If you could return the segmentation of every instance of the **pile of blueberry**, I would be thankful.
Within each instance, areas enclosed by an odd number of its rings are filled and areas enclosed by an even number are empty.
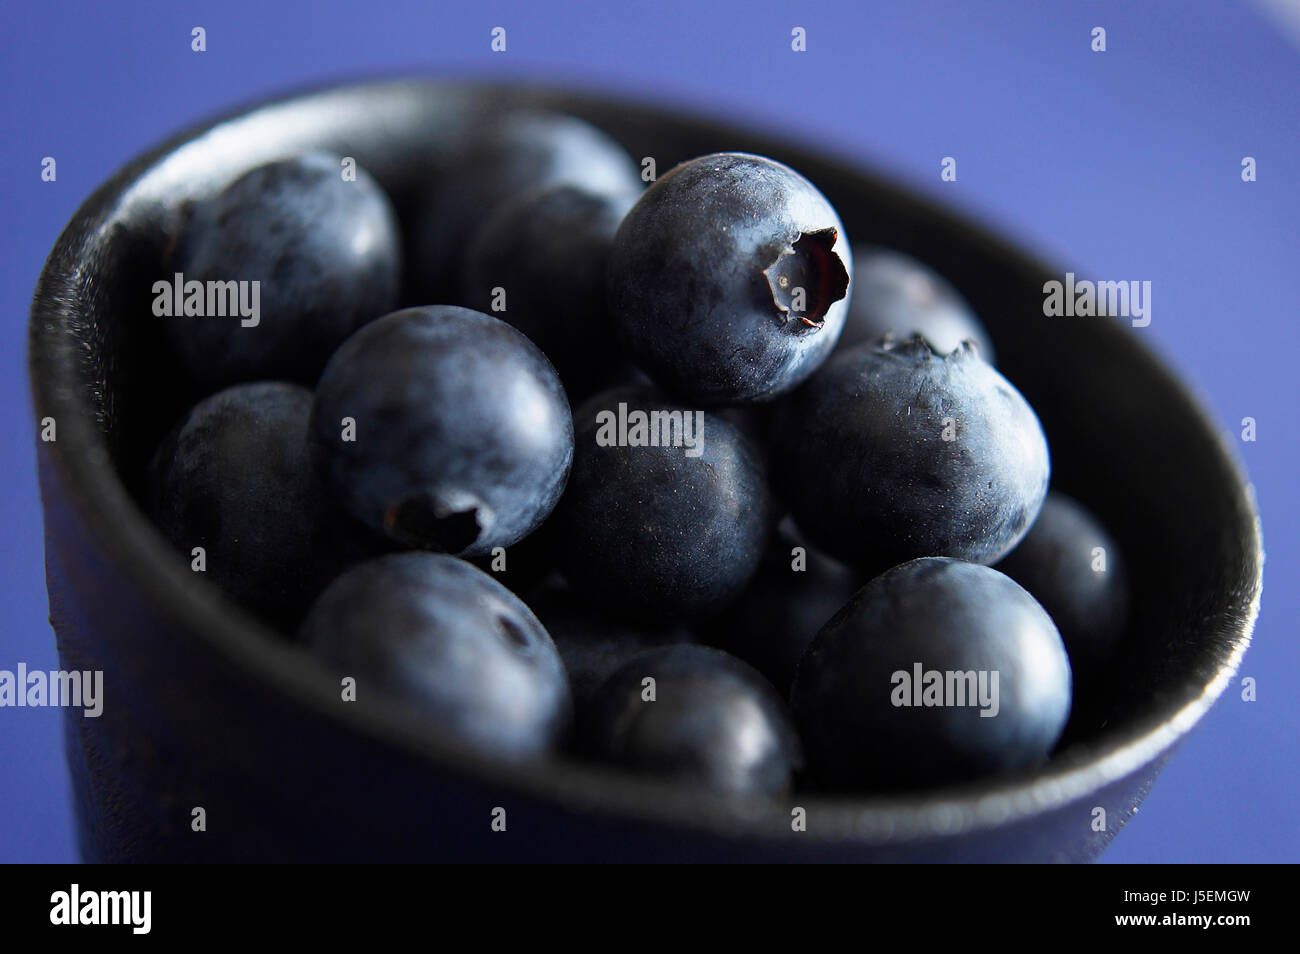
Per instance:
[[[158,319],[178,367],[207,390],[159,446],[149,469],[149,507],[166,536],[237,601],[355,684],[357,698],[388,698],[501,759],[584,758],[735,795],[775,795],[799,787],[859,793],[915,789],[1033,768],[1057,745],[1071,711],[1073,680],[1104,665],[1125,628],[1126,584],[1114,542],[1080,504],[1049,490],[1049,445],[1033,409],[996,368],[989,336],[957,291],[922,263],[889,249],[851,246],[835,210],[813,184],[785,165],[756,155],[721,152],[681,164],[646,187],[635,161],[604,133],[573,117],[529,111],[501,115],[466,142],[403,223],[380,185],[340,156],[312,152],[256,167],[195,208],[169,250],[164,272],[205,283],[258,281],[262,292],[257,323],[194,314]]]

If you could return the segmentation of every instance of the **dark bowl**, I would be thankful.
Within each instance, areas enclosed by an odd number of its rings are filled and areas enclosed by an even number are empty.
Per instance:
[[[546,89],[404,79],[339,88],[258,106],[177,137],[129,164],[86,200],[57,241],[41,275],[31,313],[30,364],[37,418],[55,418],[58,440],[38,443],[51,615],[63,669],[103,670],[105,709],[98,719],[64,710],[81,850],[85,860],[377,859],[1088,860],[1096,857],[1133,813],[1173,748],[1229,683],[1248,644],[1260,599],[1262,551],[1254,494],[1233,454],[1199,404],[1134,334],[1112,318],[1045,319],[1042,284],[1065,273],[869,171],[758,134],[632,102]],[[165,248],[189,204],[268,158],[319,146],[358,158],[406,211],[459,139],[487,114],[526,103],[587,117],[664,171],[680,160],[720,149],[766,153],[797,168],[829,195],[854,241],[891,245],[936,266],[974,304],[996,342],[1000,367],[1036,407],[1052,445],[1055,487],[1084,500],[1116,536],[1130,566],[1134,613],[1123,653],[1098,683],[1080,695],[1059,751],[1036,773],[903,798],[839,797],[802,793],[777,803],[737,802],[569,761],[506,768],[413,721],[383,699],[341,704],[336,678],[227,600],[182,560],[138,507],[140,463],[195,392],[173,373],[148,304]],[[806,810],[806,831],[793,831],[793,808]],[[492,828],[497,807],[506,809],[506,832]],[[191,824],[199,807],[206,811],[206,832]]]

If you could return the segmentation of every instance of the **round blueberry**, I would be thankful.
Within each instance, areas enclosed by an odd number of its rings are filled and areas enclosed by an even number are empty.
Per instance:
[[[1049,493],[1038,517],[1024,538],[996,567],[1026,589],[1050,614],[1061,633],[1074,670],[1080,676],[1096,674],[1111,657],[1124,630],[1129,600],[1123,558],[1117,545],[1093,515],[1069,496],[1054,491]]]
[[[788,693],[800,658],[821,627],[848,602],[865,580],[860,573],[828,557],[806,544],[788,519],[781,523],[756,575],[734,603],[701,630],[701,635],[710,643],[746,661],[760,671],[784,697]]]
[[[740,431],[717,415],[671,402],[650,387],[630,386],[597,394],[575,411],[575,460],[569,486],[556,513],[560,571],[571,586],[586,597],[623,615],[654,620],[684,620],[706,616],[721,610],[740,593],[760,562],[771,519],[769,492],[761,460]]]
[[[551,636],[565,664],[580,719],[598,687],[624,662],[641,651],[662,646],[691,643],[696,641],[690,632],[678,626],[654,626],[621,619],[594,606],[565,587],[549,586],[534,598],[530,605]]]
[[[432,184],[417,224],[414,240],[413,267],[425,301],[454,297],[459,289],[465,249],[479,226],[500,204],[530,190],[563,183],[579,185],[592,194],[637,193],[644,187],[636,163],[618,143],[591,124],[572,116],[539,111],[514,110],[491,119],[454,156]]]
[[[847,308],[851,256],[847,237],[833,207],[809,181],[781,163],[755,155],[726,153],[705,156],[677,166],[648,188],[626,216],[615,237],[608,270],[610,305],[616,328],[630,358],[658,384],[681,399],[716,404],[769,399],[800,384],[829,356],[840,334]]]
[[[870,247],[854,249],[853,292],[838,349],[843,350],[864,342],[877,343],[888,334],[902,340],[920,333],[941,355],[950,353],[966,341],[971,341],[984,361],[994,365],[994,349],[987,333],[971,307],[950,283],[933,270],[910,256],[890,249]]]
[[[922,788],[1032,768],[1049,754],[1065,726],[1071,705],[1071,671],[1061,639],[1048,614],[1015,582],[991,568],[944,558],[924,558],[905,563],[870,581],[818,634],[799,665],[791,701],[815,775],[822,783],[838,789],[883,791]]]
[[[938,355],[918,336],[903,342],[859,345],[835,357],[818,375],[776,409],[773,433],[774,458],[780,488],[801,530],[829,555],[872,572],[921,556],[948,556],[980,563],[995,563],[1019,541],[1037,515],[1047,491],[1050,458],[1045,437],[1035,413],[1009,382],[965,345],[948,355]]]
[[[788,789],[792,774],[802,763],[799,741],[782,701],[762,677],[749,666],[723,652],[701,646],[683,645],[642,651],[619,667],[597,691],[589,717],[587,743],[594,754],[631,769],[734,795],[780,795]]]
[[[573,424],[563,386],[546,358],[524,335],[498,319],[455,306],[433,306],[397,311],[367,326],[347,341],[330,360],[318,384],[312,418],[313,443],[328,482],[354,515],[401,544],[479,557],[521,540],[540,525],[560,498],[573,456]]]
[[[578,402],[597,390],[623,383],[634,375],[632,367],[621,355],[608,314],[604,277],[610,244],[623,217],[636,199],[632,193],[609,195],[566,184],[526,193],[501,205],[478,229],[467,251],[463,285],[464,299],[473,308],[496,315],[523,332],[542,349],[558,370],[571,401]]]
[[[472,565],[447,555],[402,552],[357,565],[335,580],[321,595],[300,627],[300,643],[356,681],[357,698],[388,698],[417,711],[477,749],[512,758],[540,756],[552,748],[568,728],[572,705],[563,664],[543,626],[518,598]]]
[[[199,287],[202,313],[159,318],[187,375],[208,387],[253,379],[284,378],[311,385],[334,349],[362,325],[390,311],[396,305],[401,257],[400,238],[395,215],[383,190],[362,168],[353,180],[344,180],[340,157],[322,152],[267,163],[242,175],[209,201],[199,204],[171,260],[171,268],[182,276],[186,296]]]
[[[286,382],[258,382],[232,386],[199,402],[159,445],[150,468],[150,506],[161,529],[190,560],[196,547],[202,547],[204,572],[230,596],[276,625],[294,625],[321,588],[348,564],[381,552],[383,541],[335,507],[313,469],[307,438],[312,395],[306,388]]]

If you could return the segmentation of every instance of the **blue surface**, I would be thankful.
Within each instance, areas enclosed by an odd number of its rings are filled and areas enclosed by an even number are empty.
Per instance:
[[[32,419],[24,364],[26,311],[43,258],[77,206],[102,179],[147,145],[212,113],[283,89],[374,72],[409,69],[558,79],[706,108],[870,160],[1043,250],[1044,255],[1104,278],[1153,281],[1153,322],[1143,331],[1182,374],[1197,384],[1220,425],[1237,435],[1244,416],[1258,419],[1258,442],[1238,445],[1260,495],[1268,559],[1263,611],[1242,673],[1259,679],[1258,701],[1246,704],[1232,688],[1174,758],[1142,809],[1106,856],[1109,861],[1295,861],[1300,854],[1296,793],[1300,643],[1296,636],[1297,401],[1295,280],[1300,193],[1300,53],[1270,19],[1249,5],[1169,2],[1045,4],[905,2],[790,5],[768,2],[658,3],[633,11],[609,2],[463,4],[319,2],[293,6],[268,2],[103,4],[8,0],[0,70],[5,135],[0,140],[5,254],[0,262],[0,439],[7,450],[0,494],[0,669],[56,665],[44,589]],[[56,709],[0,709],[0,861],[73,859],[68,786]],[[508,52],[489,52],[489,30],[499,24],[508,30]],[[938,181],[942,156],[958,158],[958,182]],[[1100,24],[1108,31],[1108,52],[1090,51],[1090,30]],[[807,53],[790,52],[791,27],[807,28]],[[1258,182],[1240,181],[1241,157],[1258,159]],[[206,27],[208,52],[190,51],[190,29]],[[40,181],[43,156],[58,159],[57,182]]]

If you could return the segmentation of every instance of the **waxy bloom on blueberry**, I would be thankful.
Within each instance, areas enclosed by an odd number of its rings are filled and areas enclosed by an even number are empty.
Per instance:
[[[898,790],[957,783],[982,776],[1028,770],[1046,758],[1062,733],[1071,708],[1072,673],[1059,633],[1043,608],[1015,582],[992,568],[944,558],[926,558],[903,563],[872,580],[818,633],[800,663],[791,695],[794,711],[818,779],[834,789]]]
[[[750,154],[725,153],[705,156],[680,165],[656,181],[633,206],[616,234],[609,264],[609,302],[615,326],[630,357],[664,389],[683,400],[712,404],[767,400],[800,384],[830,355],[841,332],[846,312],[852,260],[848,240],[834,208],[809,181],[779,162]]]
[[[799,741],[782,700],[762,677],[748,665],[718,650],[696,645],[678,645],[642,651],[620,666],[595,693],[586,741],[590,751],[614,763],[642,773],[673,779],[725,794],[757,796],[782,794],[789,786],[793,772],[803,764]]]
[[[481,556],[518,542],[538,527],[560,499],[573,457],[573,423],[564,389],[548,360],[523,334],[499,319],[454,306],[432,306],[395,312],[362,329],[338,350],[320,378],[312,418],[313,443],[327,482],[356,517],[401,544],[468,556]]]
[[[358,328],[390,311],[396,303],[402,260],[397,218],[383,189],[360,167],[354,180],[344,180],[340,156],[315,152],[262,165],[242,175],[214,197],[199,204],[169,263],[170,270],[215,292],[234,282],[258,290],[258,316],[244,321],[214,294],[205,294],[202,315],[182,315],[158,319],[188,377],[211,387],[242,381],[276,378],[312,385],[332,352]],[[207,313],[209,302],[226,315]]]
[[[773,460],[779,488],[801,531],[829,555],[873,573],[915,557],[948,556],[980,563],[995,563],[1019,541],[1037,516],[1047,491],[1050,467],[1047,441],[1035,413],[1015,388],[967,344],[948,355],[937,354],[923,338],[858,346],[839,354],[803,388],[779,404],[773,429]]]
[[[387,698],[421,714],[439,728],[480,750],[508,758],[536,757],[551,749],[570,725],[571,703],[565,670],[552,641],[534,615],[516,596],[474,566],[448,555],[406,552],[359,564],[335,580],[320,596],[302,624],[298,641],[357,681],[357,697]]]

